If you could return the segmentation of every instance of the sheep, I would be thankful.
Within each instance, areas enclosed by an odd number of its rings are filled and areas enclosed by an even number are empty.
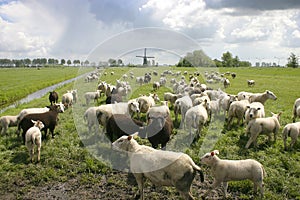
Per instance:
[[[292,149],[297,140],[297,139],[300,134],[300,122],[295,122],[297,123],[290,123],[285,126],[282,133],[283,134],[284,148],[286,150],[287,150],[287,146],[286,141],[288,136],[292,137],[291,138],[290,147],[290,149]]]
[[[192,107],[188,109],[185,115],[185,127],[188,131],[190,136],[190,140],[191,142],[193,141],[193,137],[191,129],[193,129],[191,128],[197,129],[196,134],[196,138],[199,137],[200,134],[203,127],[206,123],[208,120],[208,113],[209,103],[205,100],[204,102],[199,105],[195,106]]]
[[[225,93],[218,98],[221,99],[220,101],[220,105],[224,112],[225,115],[226,113],[229,109],[231,103],[235,101],[237,101],[237,96],[235,95],[227,94]]]
[[[267,90],[263,93],[255,93],[251,95],[250,95],[249,99],[250,103],[255,102],[259,102],[263,104],[269,99],[277,100],[275,99],[277,99],[276,95],[272,92],[268,90]]]
[[[160,87],[160,83],[158,82],[154,82],[153,85],[153,91],[157,91]]]
[[[255,86],[255,81],[253,80],[247,80],[248,87],[252,87]]]
[[[208,113],[209,114],[209,118],[211,121],[212,115],[212,114],[216,115],[220,113],[220,99],[216,100],[214,100],[210,101],[209,105],[210,109]]]
[[[42,142],[42,135],[40,130],[43,128],[44,128],[44,124],[40,121],[38,120],[36,121],[32,120],[33,126],[26,131],[25,138],[25,144],[29,152],[31,162],[33,162],[34,158],[33,159],[34,153],[34,145],[38,146],[37,147],[37,160],[39,163],[40,159],[40,153]]]
[[[44,126],[43,130],[44,130],[45,135],[44,138],[46,138],[47,133],[47,129],[49,129],[52,135],[52,138],[54,138],[54,131],[56,124],[57,126],[57,121],[58,113],[59,113],[63,112],[60,110],[58,105],[52,105],[54,106],[50,106],[50,110],[48,112],[42,113],[33,113],[25,115],[18,125],[18,133],[22,127],[23,133],[22,132],[23,140],[24,142],[25,140],[25,136],[26,132],[29,128],[33,126],[31,119],[32,120],[39,120],[43,122]]]
[[[49,107],[45,107],[43,108],[29,108],[21,110],[17,117],[18,124],[21,121],[25,115],[32,113],[44,113],[49,111],[50,110]]]
[[[68,92],[62,95],[62,102],[63,104],[67,109],[70,105],[71,107],[74,101],[73,94],[72,95],[71,91],[66,91]]]
[[[85,122],[87,122],[87,124],[89,132],[90,134],[92,131],[92,127],[95,126],[95,130],[97,134],[99,131],[99,124],[97,119],[96,112],[98,107],[89,107],[85,112],[83,117]]]
[[[205,101],[210,102],[210,98],[207,96],[200,96],[202,97],[198,97],[193,100],[193,106],[199,105]]]
[[[240,125],[240,122],[244,120],[243,119],[245,115],[245,113],[249,105],[250,104],[248,100],[243,100],[239,101],[236,101],[232,102],[229,108],[228,113],[228,117],[227,128],[230,129],[232,124],[233,119],[234,117],[237,118],[237,125]]]
[[[130,116],[123,114],[114,114],[108,119],[106,127],[106,133],[108,136],[111,142],[113,142],[117,139],[124,135],[129,135],[133,132],[140,132],[144,130],[140,127],[143,127],[144,123],[144,122],[134,119],[133,120]]]
[[[101,93],[106,94],[107,86],[108,86],[106,82],[102,81],[103,82],[100,82],[97,88],[99,91],[100,89],[100,96],[101,98]]]
[[[58,101],[58,96],[57,92],[53,91],[49,93],[49,100],[51,105],[53,105],[53,103],[57,103]]]
[[[18,120],[18,115],[16,116],[4,116],[0,117],[0,134],[5,135],[8,128],[8,127],[12,127],[17,126]]]
[[[171,105],[172,107],[177,99],[182,97],[182,95],[180,94],[174,94],[170,92],[166,92],[165,94],[164,92],[164,101],[169,101]]]
[[[265,117],[265,113],[264,106],[262,103],[258,102],[254,102],[250,104],[247,107],[247,109],[245,113],[245,123],[246,125],[250,122],[249,121],[255,118],[261,118]]]
[[[229,79],[225,78],[223,81],[224,88],[228,88],[230,86],[230,82]]]
[[[214,179],[214,181],[211,187],[203,196],[207,196],[209,192],[213,189],[218,188],[216,187],[220,186],[222,182],[224,187],[223,190],[224,198],[227,198],[227,193],[228,181],[250,180],[254,183],[254,193],[258,192],[257,191],[257,185],[260,189],[260,195],[263,199],[264,191],[264,186],[263,179],[266,175],[263,165],[257,161],[253,159],[239,160],[229,160],[221,159],[217,156],[219,153],[218,149],[208,153],[201,157],[200,162],[211,167],[212,172]]]
[[[187,110],[193,106],[193,104],[191,98],[188,96],[183,96],[175,101],[174,108],[175,120],[177,123],[178,119],[178,114],[181,114],[181,118],[180,127],[178,128],[183,128],[184,124],[184,120]]]
[[[158,96],[156,95],[158,94],[149,94],[149,96],[142,96],[138,98],[137,97],[137,101],[139,104],[139,108],[140,112],[145,113],[149,110],[149,108],[155,105],[155,101],[159,100]],[[139,118],[141,117],[139,116],[138,116]]]
[[[237,96],[237,97],[239,101],[242,100],[249,100],[249,98],[252,94],[253,96],[253,93],[242,91],[238,93]]]
[[[295,100],[293,108],[293,122],[295,122],[296,118],[299,117],[300,117],[300,98],[299,98]]]
[[[257,141],[256,141],[259,134],[267,134],[268,136],[268,140],[270,143],[271,139],[271,133],[274,133],[274,142],[276,142],[276,136],[280,128],[280,123],[279,123],[281,112],[280,112],[277,114],[275,114],[271,112],[272,113],[272,117],[263,118],[259,118],[253,119],[249,122],[246,128],[246,134],[250,134],[250,137],[246,145],[245,146],[246,149],[248,149],[252,142],[256,147],[257,145]]]
[[[140,197],[140,199],[144,200],[144,179],[147,178],[156,185],[163,186],[171,186],[175,187],[180,194],[184,199],[194,199],[191,193],[190,188],[193,180],[196,174],[196,172],[200,173],[201,181],[202,183],[204,180],[204,176],[202,171],[200,167],[193,162],[193,161],[187,154],[174,152],[157,150],[147,146],[139,145],[132,135],[128,136],[122,136],[112,144],[113,149],[119,151],[127,151],[129,156],[130,164],[130,168],[138,184],[138,193],[136,197]]]
[[[86,101],[86,105],[89,105],[90,101],[93,100],[95,101],[96,99],[98,102],[98,98],[100,98],[100,90],[95,91],[97,92],[86,92],[84,95]]]

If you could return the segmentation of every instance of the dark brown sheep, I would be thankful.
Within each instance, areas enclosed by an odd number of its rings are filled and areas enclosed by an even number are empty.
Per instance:
[[[124,135],[130,135],[136,132],[144,131],[143,130],[141,127],[143,126],[143,122],[135,119],[132,119],[130,116],[122,114],[114,114],[108,119],[106,128],[107,130],[107,134],[111,142],[115,141],[115,140]]]
[[[43,138],[45,139],[47,135],[47,130],[49,129],[52,135],[52,139],[54,136],[54,130],[58,120],[58,113],[62,112],[59,105],[53,105],[49,107],[51,109],[47,112],[43,113],[34,113],[25,115],[23,119],[20,122],[18,126],[18,130],[19,132],[21,128],[23,131],[22,135],[24,143],[25,141],[25,137],[26,131],[34,125],[32,121],[33,119],[34,121],[38,120],[42,121],[44,125],[44,127],[42,130],[45,134]]]
[[[58,101],[58,93],[54,91],[50,92],[49,96],[49,100],[52,106],[54,104],[52,103],[57,103]]]

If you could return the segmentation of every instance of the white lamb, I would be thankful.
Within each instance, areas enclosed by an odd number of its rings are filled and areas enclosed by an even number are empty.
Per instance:
[[[229,108],[228,115],[228,119],[227,128],[230,129],[233,121],[233,118],[237,118],[237,125],[243,125],[239,123],[242,121],[243,121],[244,116],[246,111],[249,104],[249,101],[247,100],[243,100],[239,101],[236,101],[232,102]]]
[[[268,90],[267,90],[263,93],[255,93],[251,95],[250,95],[249,99],[250,103],[255,102],[259,102],[263,104],[269,99],[277,100],[275,99],[277,99],[276,95],[272,92]]]
[[[258,135],[263,134],[267,134],[268,136],[268,140],[270,143],[271,139],[271,133],[274,133],[274,140],[276,143],[276,136],[280,128],[280,124],[279,121],[281,113],[281,112],[277,114],[272,113],[272,117],[262,118],[257,118],[250,121],[247,126],[246,130],[246,134],[249,134],[250,132],[250,137],[245,147],[247,149],[252,144],[250,143],[254,143],[255,146],[257,146],[257,139]]]
[[[298,136],[299,138],[300,132],[300,122],[295,122],[297,123],[290,123],[285,126],[282,133],[283,134],[284,148],[286,151],[287,149],[287,143],[286,145],[287,137],[289,136],[291,137],[290,148],[291,149],[292,149],[297,140]]]
[[[157,150],[151,147],[143,145],[139,145],[132,135],[129,136],[122,136],[112,144],[113,149],[120,151],[126,151],[128,154],[130,162],[130,168],[138,184],[139,193],[137,197],[139,196],[141,200],[145,199],[144,198],[144,186],[145,178],[149,179],[153,184],[160,186],[171,186],[175,187],[181,196],[185,199],[194,199],[192,195],[190,190],[192,182],[196,174],[196,172],[200,172],[201,181],[204,182],[204,176],[202,171],[200,167],[196,165],[193,161],[187,154],[168,151]]]
[[[207,196],[210,191],[218,187],[223,183],[224,188],[223,192],[226,199],[227,197],[227,193],[228,181],[234,181],[247,180],[245,179],[251,180],[254,184],[254,193],[258,192],[257,191],[257,187],[261,188],[260,189],[260,194],[263,199],[264,192],[263,185],[264,187],[263,179],[265,175],[265,171],[263,165],[257,161],[252,159],[240,160],[227,160],[221,159],[217,156],[219,153],[218,149],[206,154],[201,158],[201,163],[205,164],[211,167],[213,178],[214,176],[214,181],[211,188],[206,192],[204,196]]]
[[[183,128],[184,124],[184,120],[187,110],[193,106],[193,104],[191,98],[188,96],[183,96],[175,101],[174,108],[175,120],[177,123],[178,119],[178,114],[181,114],[181,120],[180,127],[178,128]]]
[[[18,117],[19,116],[4,116],[0,117],[0,134],[5,135],[8,128],[9,127],[13,127],[17,126],[18,120],[17,121]]]
[[[257,118],[261,118],[265,117],[265,113],[264,106],[262,103],[258,102],[254,102],[250,103],[247,107],[247,109],[245,113],[245,122],[246,126],[248,124],[250,120]]]
[[[34,150],[34,145],[38,146],[37,147],[37,160],[39,163],[40,159],[40,153],[42,142],[42,135],[40,130],[43,128],[44,128],[44,124],[40,121],[38,120],[36,121],[32,120],[34,126],[28,129],[25,136],[25,143],[28,150],[30,154],[30,158],[31,162],[33,162]]]
[[[189,109],[187,111],[185,115],[185,127],[189,133],[190,137],[190,142],[194,141],[193,140],[192,128],[197,129],[196,133],[196,137],[200,137],[199,136],[203,127],[208,121],[208,114],[207,110],[209,109],[209,103],[206,101],[205,101],[199,105],[192,107]]]
[[[86,101],[86,105],[90,105],[89,104],[92,99],[94,101],[99,99],[100,97],[100,92],[102,91],[98,90],[94,92],[86,92],[84,95]]]
[[[299,117],[300,117],[300,98],[299,98],[295,100],[293,108],[293,122],[295,122],[296,118]]]

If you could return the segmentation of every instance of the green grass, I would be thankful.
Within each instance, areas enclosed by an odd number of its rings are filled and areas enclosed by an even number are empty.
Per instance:
[[[119,174],[115,174],[110,165],[98,160],[90,153],[96,150],[96,145],[102,145],[94,140],[98,137],[92,137],[84,132],[86,138],[92,145],[85,147],[78,134],[78,130],[87,130],[80,113],[85,111],[87,107],[83,98],[83,92],[96,90],[97,82],[85,83],[81,79],[74,84],[69,84],[56,90],[62,95],[66,90],[73,88],[79,89],[79,103],[75,106],[79,113],[73,113],[71,108],[59,115],[59,122],[55,132],[56,138],[43,141],[41,155],[41,162],[37,164],[30,164],[28,153],[20,138],[15,135],[15,128],[9,128],[7,136],[0,136],[0,197],[7,197],[9,193],[13,194],[14,200],[22,197],[35,189],[43,186],[66,182],[75,179],[82,185],[98,185],[107,189],[100,194],[99,198],[107,199],[112,198],[111,192],[116,191],[115,198],[132,198],[132,186],[136,190],[136,186],[128,185],[125,178]],[[199,139],[190,147],[182,146],[180,142],[176,142],[174,138],[181,138],[185,133],[175,128],[173,141],[170,141],[169,148],[176,147],[189,154],[198,165],[201,156],[208,151],[215,149],[221,150],[219,157],[226,159],[241,159],[252,158],[257,160],[263,164],[267,174],[265,178],[265,199],[300,199],[299,185],[300,181],[300,142],[298,141],[293,151],[284,151],[282,138],[280,133],[276,142],[267,143],[267,136],[258,137],[258,148],[251,146],[247,151],[244,147],[248,139],[244,134],[244,127],[238,127],[228,130],[224,128],[224,121],[216,120],[205,127]],[[225,91],[235,95],[238,91],[263,92],[267,89],[275,93],[279,97],[276,101],[268,100],[265,105],[266,115],[270,116],[270,111],[275,112],[283,111],[280,122],[282,127],[286,124],[292,122],[292,108],[294,100],[299,97],[300,69],[258,68],[224,68],[214,69],[201,69],[202,75],[205,71],[218,70],[222,72],[230,71],[238,74],[234,80],[230,76],[231,86]],[[249,181],[229,182],[228,191],[234,199],[253,199],[252,183]],[[137,68],[116,68],[107,70],[108,74],[99,79],[115,84],[115,79],[122,79],[122,74],[134,71],[135,76],[142,75],[146,72],[152,71],[154,69]],[[209,168],[201,166],[204,170],[207,182],[202,185],[196,179],[193,183],[193,195],[198,199],[212,179]],[[178,195],[174,190],[169,188],[163,192],[157,190],[150,192],[146,199],[177,199]],[[48,103],[48,96],[42,98],[6,111],[1,115],[12,114],[17,114],[22,108],[43,106]],[[134,80],[128,80],[133,88],[133,93],[128,98],[134,98],[142,94],[152,92],[152,84],[137,86]],[[157,93],[162,100],[163,93],[172,89],[168,82],[167,87],[161,87]],[[172,71],[188,71],[192,74],[195,68],[173,68]],[[254,79],[256,83],[255,87],[248,88],[246,79]],[[107,177],[106,184],[102,184],[101,179],[103,175]],[[153,68],[161,72],[168,68]],[[103,96],[97,104],[101,104],[105,100]],[[150,144],[145,140],[137,140],[145,144]],[[114,71],[115,75],[110,75],[110,71]],[[211,87],[223,87],[218,84]],[[173,120],[175,114],[171,111]],[[77,119],[74,125],[74,115]],[[147,189],[152,188],[147,183]],[[104,145],[103,149],[110,148]],[[92,192],[99,193],[97,189]],[[159,76],[152,79],[158,80]]]
[[[38,90],[75,77],[78,75],[78,68],[72,67],[63,67],[46,67],[37,69],[37,68],[2,68],[0,70],[0,81],[1,79],[0,88],[0,108],[4,108],[5,106],[9,105],[22,98]],[[85,68],[80,72],[85,73],[91,70],[90,68]]]

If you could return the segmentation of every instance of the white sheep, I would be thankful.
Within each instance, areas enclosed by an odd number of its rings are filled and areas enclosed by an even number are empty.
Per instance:
[[[277,100],[275,99],[277,99],[276,95],[272,92],[268,90],[267,90],[263,93],[255,93],[251,95],[250,95],[249,99],[250,103],[255,102],[259,102],[263,104],[269,99]]]
[[[40,121],[38,120],[36,121],[32,120],[32,122],[34,125],[34,126],[28,129],[25,136],[25,143],[30,155],[30,159],[32,163],[33,162],[34,150],[34,145],[38,146],[37,147],[37,160],[39,163],[40,159],[40,153],[42,142],[42,135],[40,130],[43,128],[44,128],[44,124]]]
[[[170,92],[166,92],[165,94],[164,92],[164,101],[169,101],[171,105],[172,107],[177,99],[182,97],[182,95],[180,94],[174,94]]]
[[[255,85],[255,81],[253,80],[247,80],[248,87],[254,86]]]
[[[295,100],[293,108],[293,122],[295,122],[296,118],[299,117],[300,117],[300,98],[299,98]]]
[[[272,113],[272,117],[260,118],[252,119],[248,124],[246,128],[246,133],[247,135],[250,134],[250,137],[246,145],[245,146],[246,150],[252,144],[250,143],[254,143],[255,146],[257,146],[257,139],[258,135],[263,134],[267,134],[268,136],[268,140],[270,143],[271,139],[271,133],[274,133],[274,140],[276,143],[276,136],[280,128],[280,123],[279,123],[281,112],[280,112],[277,114]]]
[[[248,106],[250,104],[248,100],[243,100],[239,101],[236,101],[232,102],[229,108],[228,113],[228,119],[227,128],[230,129],[233,121],[233,118],[237,118],[237,125],[243,125],[239,123],[242,121],[243,121],[244,116]]]
[[[230,86],[230,82],[229,79],[225,78],[223,81],[224,88],[228,88]]]
[[[225,115],[226,113],[229,109],[231,103],[235,101],[237,101],[237,96],[235,95],[227,94],[225,93],[219,97],[220,101],[220,105],[222,109],[224,112]]]
[[[191,107],[192,108],[188,109],[185,115],[185,127],[189,133],[190,137],[190,142],[194,141],[193,140],[192,128],[197,129],[196,133],[196,137],[198,137],[200,134],[203,127],[208,121],[208,117],[209,103],[205,100],[204,102],[199,105]]]
[[[137,98],[137,102],[139,103],[139,109],[141,113],[146,113],[149,109],[150,107],[155,106],[155,102],[158,101],[159,101],[158,95],[156,94],[151,94],[150,92],[149,96],[139,96],[141,97]],[[141,117],[139,116],[138,116],[139,118]]]
[[[84,95],[86,101],[86,105],[90,105],[89,104],[92,99],[94,101],[99,99],[100,97],[100,90],[98,90],[94,92],[86,92]]]
[[[193,104],[191,98],[188,96],[183,96],[175,101],[174,108],[175,120],[177,123],[178,119],[178,114],[181,114],[181,120],[180,127],[178,128],[183,128],[184,124],[184,120],[187,110],[193,106]]]
[[[5,135],[8,128],[9,127],[13,127],[17,126],[18,122],[18,116],[12,116],[8,115],[10,116],[4,116],[0,117],[0,134]]]
[[[290,123],[285,126],[282,133],[283,134],[284,148],[286,151],[287,149],[287,143],[286,145],[287,137],[289,136],[291,137],[290,148],[291,149],[292,149],[297,140],[298,136],[299,138],[300,132],[300,122],[296,122],[294,123]]]
[[[193,161],[187,154],[168,151],[157,150],[151,147],[143,145],[139,145],[132,135],[128,136],[122,136],[112,144],[113,149],[119,151],[126,151],[128,154],[130,162],[130,169],[134,176],[138,184],[138,194],[140,199],[144,200],[144,184],[145,178],[149,179],[153,184],[160,186],[171,186],[175,187],[181,196],[185,199],[194,199],[192,195],[190,190],[192,182],[196,174],[196,172],[200,172],[201,181],[204,182],[204,176],[202,171],[200,167],[196,165]]]
[[[99,107],[89,107],[85,112],[83,118],[84,116],[84,121],[88,122],[87,123],[88,129],[89,129],[89,133],[93,132],[92,131],[92,127],[95,126],[95,130],[97,134],[99,131],[99,123],[97,119],[96,112],[98,108]]]
[[[164,105],[158,106],[154,106],[150,107],[146,114],[148,120],[148,117],[151,117],[153,114],[156,115],[156,113],[159,113],[166,118],[166,117],[170,116],[170,111],[168,106],[168,102],[167,101],[163,101],[162,104]]]
[[[198,97],[193,100],[193,106],[199,105],[205,101],[210,102],[210,98],[208,96],[204,95],[205,96]]]
[[[68,92],[62,95],[62,102],[63,104],[67,109],[70,105],[71,107],[74,101],[73,94],[72,95],[71,91],[66,91]]]
[[[254,193],[258,192],[257,191],[257,187],[261,188],[260,189],[260,194],[263,199],[264,192],[263,185],[264,187],[263,179],[266,174],[263,165],[257,161],[252,159],[240,160],[229,160],[221,159],[217,156],[219,153],[218,149],[208,153],[201,157],[201,163],[205,164],[211,167],[213,178],[214,176],[214,181],[211,188],[206,192],[204,196],[207,196],[210,191],[218,187],[223,183],[223,193],[225,198],[227,198],[227,193],[228,181],[234,181],[247,180],[245,179],[251,180],[254,184]]]
[[[242,100],[249,100],[250,96],[254,94],[250,92],[248,92],[242,91],[238,93],[237,96],[237,97],[239,101]]]
[[[160,88],[161,84],[159,82],[155,81],[154,83],[153,81],[153,91],[156,91]]]
[[[246,110],[244,118],[245,118],[245,122],[246,126],[248,124],[250,120],[257,118],[261,118],[265,117],[265,113],[264,106],[262,103],[258,102],[254,102],[250,103],[247,107],[247,110]]]

